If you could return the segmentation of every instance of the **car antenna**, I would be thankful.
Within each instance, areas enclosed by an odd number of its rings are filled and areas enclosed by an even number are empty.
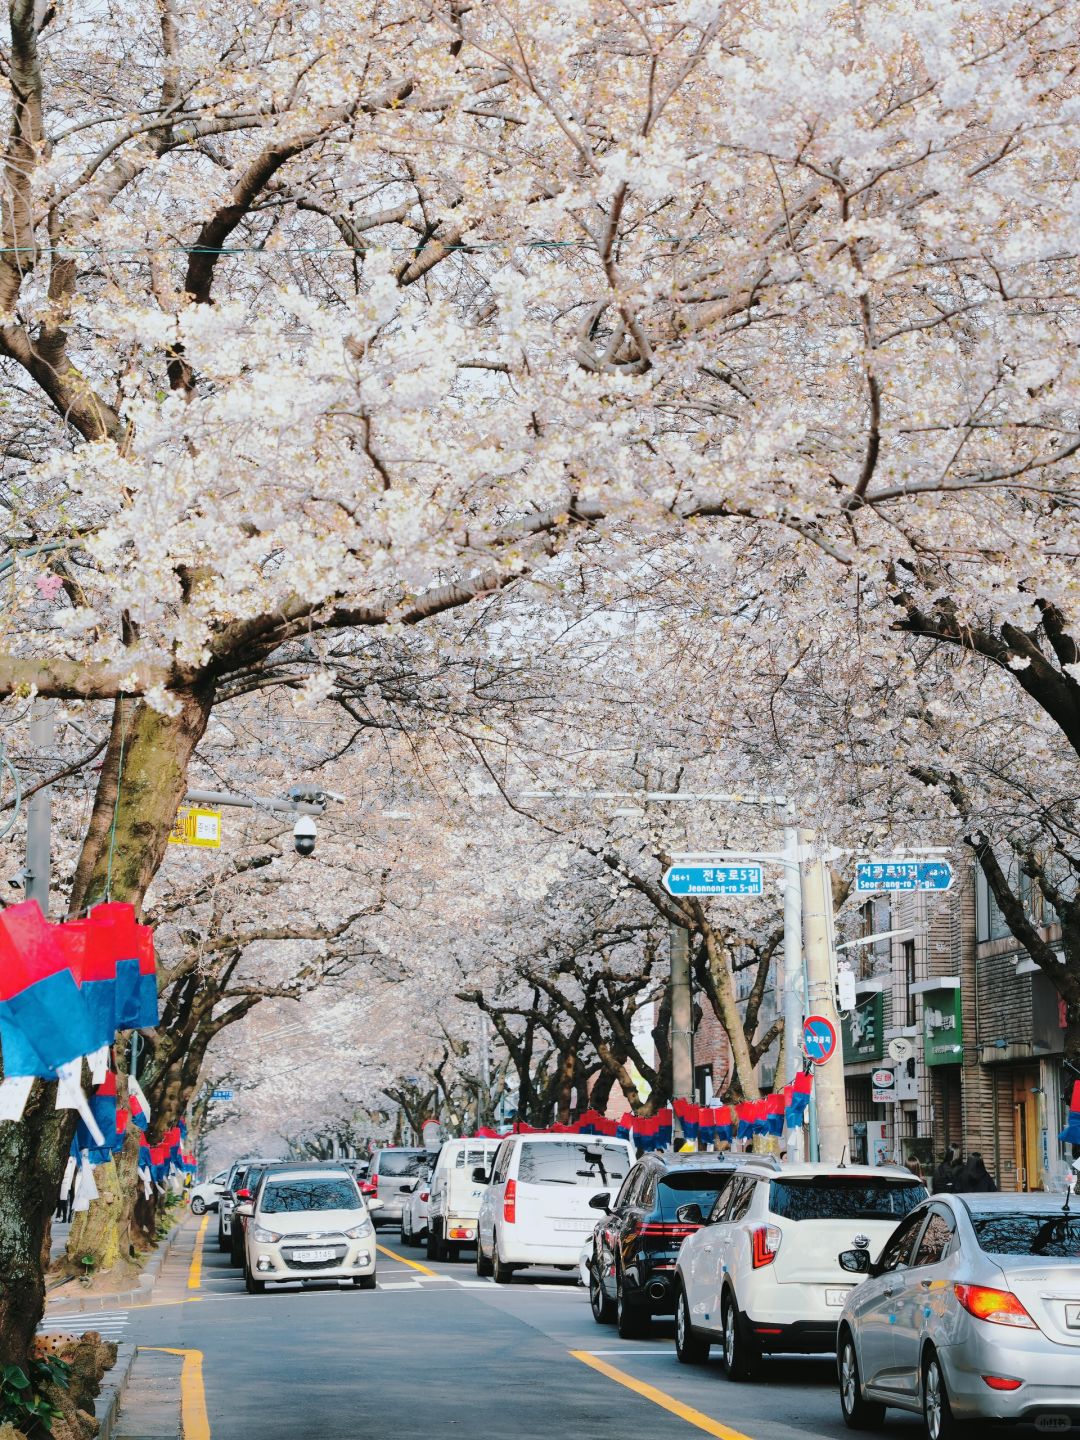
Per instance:
[[[838,1169],[843,1169],[847,1168],[846,1159],[848,1147],[845,1142],[840,1159],[837,1166]]]

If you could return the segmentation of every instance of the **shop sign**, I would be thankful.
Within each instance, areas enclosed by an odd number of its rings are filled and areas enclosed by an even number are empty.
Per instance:
[[[924,1057],[927,1066],[938,1066],[962,1063],[962,1028],[961,991],[957,989],[944,989],[926,992],[923,997]]]
[[[873,1072],[872,1079],[872,1101],[876,1104],[892,1104],[896,1102],[896,1076],[894,1070],[882,1068]]]
[[[872,1061],[880,1061],[883,1057],[884,1015],[884,996],[882,992],[875,992],[852,1010],[844,1013],[842,1020],[842,1032],[845,1063]]]

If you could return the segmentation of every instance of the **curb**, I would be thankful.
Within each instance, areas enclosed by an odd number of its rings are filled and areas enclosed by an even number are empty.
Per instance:
[[[183,1227],[185,1221],[180,1219],[153,1253],[139,1277],[136,1287],[120,1292],[104,1295],[95,1295],[77,1299],[64,1297],[58,1298],[49,1308],[49,1314],[55,1318],[98,1311],[110,1310],[119,1305],[130,1304],[147,1299],[153,1290],[160,1271]]]
[[[119,1344],[116,1363],[104,1376],[100,1391],[94,1402],[94,1413],[98,1423],[97,1440],[112,1440],[114,1429],[119,1412],[123,1392],[128,1382],[135,1359],[137,1347],[133,1341]]]

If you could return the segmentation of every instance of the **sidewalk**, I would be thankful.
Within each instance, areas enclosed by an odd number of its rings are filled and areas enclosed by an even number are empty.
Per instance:
[[[47,1300],[46,1319],[55,1319],[61,1316],[97,1311],[110,1311],[119,1306],[137,1303],[149,1298],[164,1263],[183,1228],[193,1217],[186,1211],[149,1257],[134,1286],[112,1293],[91,1293],[80,1295],[76,1290],[60,1295],[53,1292]],[[54,1238],[57,1230],[69,1228],[56,1225],[54,1229]]]

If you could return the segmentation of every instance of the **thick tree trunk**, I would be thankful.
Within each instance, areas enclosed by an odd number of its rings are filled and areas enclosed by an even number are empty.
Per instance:
[[[178,715],[163,717],[142,702],[118,701],[94,807],[74,881],[70,909],[73,914],[106,895],[140,905],[147,888],[160,865],[185,787],[188,763],[208,721],[214,692],[208,685],[199,692],[180,693]],[[0,1125],[0,1363],[24,1364],[44,1306],[43,1249],[75,1125],[74,1112],[54,1110],[55,1085],[36,1085],[22,1122]]]

